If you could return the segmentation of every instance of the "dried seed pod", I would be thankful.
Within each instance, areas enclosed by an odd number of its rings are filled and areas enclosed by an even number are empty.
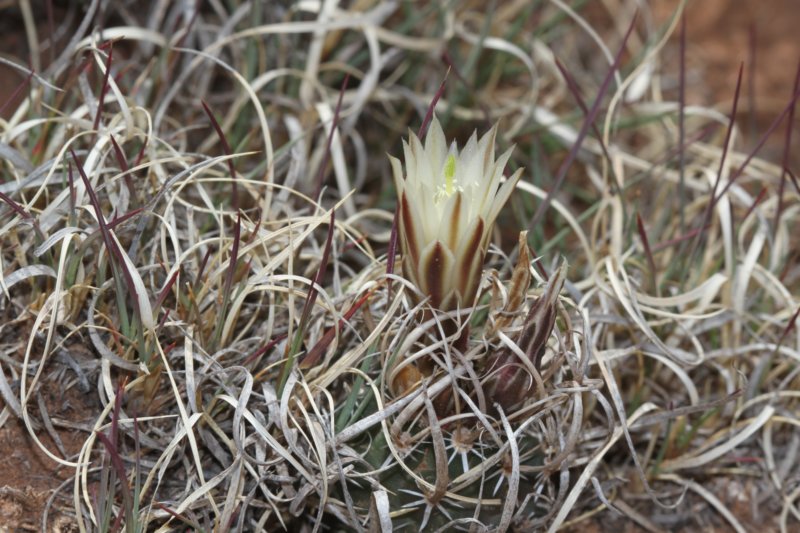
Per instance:
[[[508,297],[502,309],[498,314],[493,326],[489,332],[490,336],[510,325],[513,320],[516,313],[523,305],[531,280],[531,274],[530,269],[531,261],[529,248],[527,244],[527,231],[522,231],[519,235],[519,254],[516,266],[513,271],[510,285],[508,291]]]
[[[558,302],[558,296],[563,286],[568,265],[564,262],[551,279],[545,293],[533,301],[516,342],[530,364],[538,371],[544,351],[555,324]],[[535,391],[533,379],[524,362],[519,360],[519,356],[509,348],[504,348],[491,355],[487,363],[489,377],[484,386],[484,391],[490,404],[498,403],[506,411],[510,411],[522,401],[532,396]]]

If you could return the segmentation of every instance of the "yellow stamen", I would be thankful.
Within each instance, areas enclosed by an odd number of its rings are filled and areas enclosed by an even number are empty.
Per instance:
[[[447,196],[451,196],[455,191],[454,177],[455,171],[456,160],[454,155],[450,154],[447,159],[445,165],[444,169],[445,179],[445,192]]]

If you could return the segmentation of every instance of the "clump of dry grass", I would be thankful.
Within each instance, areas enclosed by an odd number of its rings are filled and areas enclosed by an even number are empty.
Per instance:
[[[51,499],[51,506],[70,510],[79,529],[167,530],[185,525],[198,530],[317,529],[335,519],[349,529],[557,529],[605,512],[625,516],[652,531],[719,520],[742,532],[748,527],[716,480],[739,484],[786,529],[799,520],[797,387],[800,346],[797,251],[800,190],[790,170],[743,151],[732,112],[684,105],[682,72],[660,72],[659,58],[680,20],[680,8],[663,28],[625,1],[614,16],[622,26],[600,32],[565,3],[499,3],[488,17],[482,3],[386,3],[364,0],[343,8],[332,3],[191,5],[162,3],[145,12],[95,1],[67,11],[58,42],[40,39],[34,13],[24,16],[35,70],[21,84],[27,96],[0,125],[2,271],[0,304],[15,318],[2,325],[1,421],[20,416],[38,446],[74,475]],[[499,146],[518,145],[508,166],[528,168],[496,230],[478,305],[444,315],[409,302],[410,285],[396,274],[391,249],[394,197],[387,152],[397,154],[405,130],[420,125],[449,67],[450,76],[436,108],[450,136],[500,121]],[[37,389],[82,387],[101,404],[77,457],[63,454],[42,439],[74,426],[30,408]],[[539,362],[525,357],[526,312],[546,288],[563,256],[570,263],[552,334]],[[489,405],[482,391],[493,370],[486,362],[502,351],[531,376],[524,403]],[[435,364],[421,385],[403,373],[410,363],[426,356]],[[463,348],[440,326],[444,319],[472,326]],[[75,345],[88,346],[92,358],[75,358]],[[688,512],[700,501],[708,513]]]

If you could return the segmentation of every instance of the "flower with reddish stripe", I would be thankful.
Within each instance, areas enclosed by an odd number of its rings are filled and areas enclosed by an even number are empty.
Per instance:
[[[495,159],[496,126],[478,139],[475,132],[460,152],[455,142],[448,146],[438,120],[434,116],[424,143],[412,132],[404,146],[404,166],[399,159],[390,156],[399,202],[398,226],[402,255],[403,275],[416,286],[432,307],[445,311],[472,305],[480,283],[481,273],[493,226],[500,210],[509,198],[522,172],[521,168],[503,183],[503,172],[513,148]]]

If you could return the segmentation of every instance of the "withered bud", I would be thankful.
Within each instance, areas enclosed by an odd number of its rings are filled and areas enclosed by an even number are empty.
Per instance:
[[[490,406],[497,402],[508,413],[524,400],[533,396],[536,391],[534,380],[526,365],[512,349],[506,347],[492,354],[487,361],[488,378],[483,388]],[[554,328],[557,313],[558,297],[565,280],[567,265],[565,260],[552,277],[544,294],[534,300],[526,317],[516,343],[534,369],[539,370],[542,358],[549,338]]]

